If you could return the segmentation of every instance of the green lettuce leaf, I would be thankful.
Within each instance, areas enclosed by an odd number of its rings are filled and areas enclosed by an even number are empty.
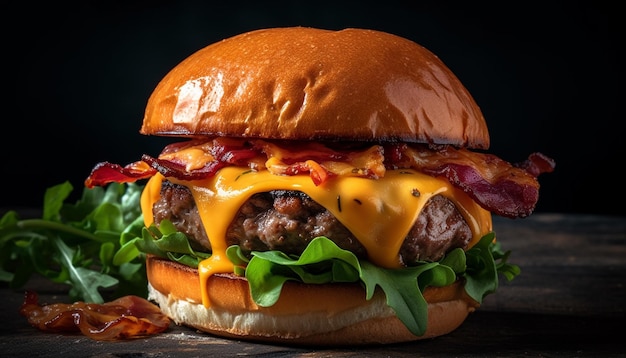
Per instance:
[[[252,252],[252,258],[245,269],[245,276],[249,281],[251,295],[254,301],[261,306],[271,306],[277,301],[284,283],[289,280],[293,280],[311,284],[317,284],[333,282],[356,282],[359,278],[359,261],[353,253],[341,249],[333,242],[325,238],[317,238],[312,240],[300,256],[296,258],[290,257],[283,253],[278,251]]]

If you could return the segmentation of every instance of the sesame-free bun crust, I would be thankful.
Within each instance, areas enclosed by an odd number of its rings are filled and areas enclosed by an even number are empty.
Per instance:
[[[435,337],[449,333],[461,325],[469,313],[474,311],[478,304],[466,295],[462,285],[456,284],[441,288],[427,288],[423,295],[428,303],[428,326],[424,336],[416,336],[410,333],[386,304],[384,295],[378,291],[370,301],[365,299],[365,291],[357,284],[342,284],[308,285],[287,281],[277,303],[269,307],[259,307],[250,297],[247,279],[230,274],[220,274],[211,276],[208,282],[210,307],[205,307],[202,302],[198,271],[174,262],[149,255],[147,259],[147,269],[149,284],[149,298],[157,303],[163,312],[178,324],[189,326],[218,336],[255,341],[295,345],[330,346],[384,344],[404,342]]]
[[[165,76],[148,99],[141,134],[167,136],[220,136],[299,140],[356,141],[396,141],[445,144],[481,149],[489,148],[489,136],[485,120],[473,98],[459,80],[437,56],[418,44],[398,36],[374,30],[350,29],[335,31],[301,27],[259,29],[208,45],[185,59]]]

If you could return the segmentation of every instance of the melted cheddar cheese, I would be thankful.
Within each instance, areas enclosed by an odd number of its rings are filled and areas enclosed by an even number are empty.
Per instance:
[[[226,257],[226,231],[242,204],[254,194],[274,190],[292,190],[301,191],[326,208],[356,237],[367,250],[370,261],[379,266],[390,268],[400,268],[399,250],[405,238],[428,199],[437,194],[443,195],[454,202],[468,224],[473,234],[470,247],[491,229],[491,214],[483,209],[464,193],[445,180],[429,176],[413,170],[388,170],[384,177],[376,180],[358,177],[344,176],[336,177],[316,187],[308,175],[275,175],[266,170],[252,172],[248,167],[225,167],[211,178],[195,181],[184,181],[168,178],[172,182],[186,186],[191,190],[213,249],[212,257],[201,262],[198,268],[202,282],[206,282],[211,274],[233,272],[233,265]],[[146,226],[152,225],[152,205],[158,200],[163,176],[157,173],[148,183],[142,195],[142,207]],[[203,304],[209,305],[207,292],[202,292]],[[201,284],[202,289],[206,291],[206,284]]]

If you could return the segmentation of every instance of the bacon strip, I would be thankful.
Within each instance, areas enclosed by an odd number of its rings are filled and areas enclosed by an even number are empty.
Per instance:
[[[555,164],[552,159],[540,153],[532,153],[525,162],[512,164],[492,155],[446,146],[430,148],[426,145],[401,143],[382,146],[374,145],[358,150],[344,143],[344,149],[329,148],[321,143],[303,143],[298,145],[257,139],[253,140],[230,138],[215,138],[208,141],[195,140],[167,146],[157,159],[144,154],[141,161],[125,167],[108,163],[101,163],[96,166],[85,183],[87,187],[115,182],[130,182],[151,177],[158,171],[165,176],[185,180],[198,180],[212,176],[224,166],[239,165],[261,170],[266,169],[276,175],[295,175],[308,173],[315,185],[321,185],[330,178],[342,175],[360,176],[376,180],[384,176],[386,168],[397,169],[412,168],[433,176],[443,177],[466,193],[487,210],[498,215],[508,217],[524,217],[530,215],[534,209],[538,199],[539,184],[536,178],[541,174],[553,171]],[[210,155],[200,156],[200,162],[195,162],[193,168],[187,169],[186,152],[196,150]]]
[[[156,171],[157,171],[166,177],[173,177],[182,180],[198,180],[213,176],[220,169],[229,165],[228,162],[216,160],[209,162],[202,168],[193,170],[186,170],[185,166],[174,161],[154,158],[144,154],[141,159]]]
[[[479,153],[447,146],[437,151],[426,151],[413,147],[406,147],[399,151],[403,153],[401,161],[408,161],[409,166],[430,175],[444,177],[471,197],[484,208],[497,215],[511,218],[528,216],[532,213],[538,200],[539,184],[537,180],[538,175],[553,171],[555,164],[551,158],[539,153],[532,153],[524,163],[514,165],[490,154]]]
[[[521,184],[513,180],[501,178],[492,183],[483,178],[478,170],[472,167],[451,163],[436,167],[423,169],[424,173],[434,176],[443,176],[453,184],[465,192],[483,207],[495,214],[506,217],[524,217],[531,214],[538,199],[538,185]]]
[[[525,170],[532,176],[537,177],[543,173],[548,173],[553,171],[555,167],[555,161],[551,158],[541,153],[533,153],[529,155],[528,159],[520,163],[514,164],[515,166]]]
[[[123,183],[134,182],[141,179],[148,179],[158,172],[155,169],[151,168],[143,161],[137,161],[139,162],[132,163],[124,167],[118,164],[114,164],[107,162],[103,162],[96,164],[91,173],[84,183],[87,188],[92,188],[96,186],[103,186],[112,182]]]
[[[92,339],[100,341],[107,341],[139,338],[163,332],[170,326],[170,319],[162,313],[157,306],[144,299],[137,296],[127,296],[102,304],[88,304],[84,302],[78,302],[71,304],[58,303],[40,306],[38,302],[38,295],[32,291],[26,291],[25,299],[20,309],[20,314],[26,317],[32,326],[43,331],[62,333],[80,333]]]

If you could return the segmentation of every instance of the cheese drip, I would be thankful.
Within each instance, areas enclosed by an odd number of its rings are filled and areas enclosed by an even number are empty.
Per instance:
[[[308,175],[278,176],[266,171],[255,172],[246,167],[227,167],[220,170],[217,175],[204,180],[190,181],[168,180],[189,187],[194,198],[213,250],[212,257],[201,262],[198,268],[201,281],[203,304],[209,306],[206,282],[211,275],[233,271],[233,266],[226,256],[226,231],[239,209],[253,194],[275,190],[291,190],[303,192],[331,212],[360,242],[366,248],[370,262],[382,267],[400,268],[399,250],[404,240],[427,201],[434,195],[443,195],[454,202],[471,229],[473,236],[470,247],[491,229],[491,214],[483,209],[464,193],[445,180],[433,177],[408,169],[387,171],[385,177],[375,180],[357,177],[342,176],[331,179],[316,187]],[[146,225],[152,224],[152,215],[145,215],[159,197],[159,191],[163,177],[159,174],[150,180],[142,196],[142,205]]]

